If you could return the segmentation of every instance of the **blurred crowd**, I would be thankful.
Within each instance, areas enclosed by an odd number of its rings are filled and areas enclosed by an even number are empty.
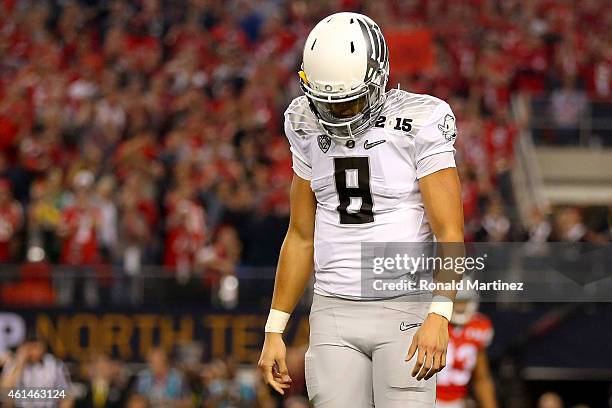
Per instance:
[[[39,337],[29,334],[24,343],[12,354],[0,354],[0,385],[6,389],[23,387],[50,388],[63,392],[63,397],[55,401],[38,402],[36,406],[43,408],[304,408],[310,407],[307,397],[304,374],[304,347],[288,347],[286,362],[292,378],[292,385],[283,398],[264,384],[258,372],[251,368],[237,365],[231,356],[221,359],[203,359],[199,343],[185,343],[172,353],[160,347],[150,349],[144,364],[137,365],[114,359],[103,353],[94,354],[78,364],[67,365],[48,351],[46,342]],[[502,406],[521,408],[528,406],[540,408],[591,408],[586,404],[567,403],[555,392],[536,393],[533,401],[527,402],[523,391],[512,395]],[[585,395],[578,395],[578,402]]]
[[[288,215],[288,187],[292,177],[290,152],[282,131],[282,113],[291,99],[299,94],[297,75],[304,38],[315,22],[335,10],[356,10],[371,16],[387,31],[418,29],[432,33],[435,62],[431,69],[416,73],[394,73],[391,55],[391,82],[411,91],[429,93],[449,101],[459,120],[458,159],[463,182],[467,240],[497,241],[533,239],[609,240],[609,209],[603,209],[592,226],[581,208],[560,209],[552,218],[548,209],[534,209],[532,226],[523,229],[515,220],[510,174],[514,140],[524,123],[510,115],[513,95],[558,95],[552,107],[558,124],[569,124],[586,100],[609,100],[612,96],[612,8],[609,2],[593,0],[474,1],[410,0],[373,1],[225,0],[0,0],[0,262],[42,261],[72,265],[114,264],[133,274],[143,265],[163,265],[181,277],[198,272],[213,281],[235,273],[239,264],[273,266]]]
[[[55,401],[37,403],[37,407],[52,407],[69,408],[252,408],[308,408],[303,368],[305,347],[293,347],[288,349],[287,364],[292,373],[293,383],[286,396],[282,398],[265,385],[260,376],[251,369],[241,368],[231,356],[221,359],[204,360],[197,343],[183,345],[172,354],[160,347],[151,348],[143,365],[129,365],[120,360],[113,359],[105,353],[94,354],[79,364],[67,365],[48,351],[46,342],[42,338],[29,334],[24,343],[17,348],[14,354],[0,354],[0,384],[4,389],[29,387],[54,389],[62,393],[63,397]]]

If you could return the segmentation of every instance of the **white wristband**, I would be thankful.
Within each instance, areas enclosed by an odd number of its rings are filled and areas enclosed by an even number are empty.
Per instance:
[[[437,295],[433,297],[429,310],[429,313],[434,313],[442,316],[446,318],[450,322],[452,316],[453,308],[453,303],[450,298],[441,295]]]
[[[285,312],[274,309],[271,309],[265,326],[265,332],[276,333],[283,333],[290,316],[290,314]]]

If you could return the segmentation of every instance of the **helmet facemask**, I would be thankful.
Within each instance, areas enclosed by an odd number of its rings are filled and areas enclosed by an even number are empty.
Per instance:
[[[337,93],[326,93],[313,89],[302,74],[300,82],[302,89],[309,101],[310,107],[327,135],[334,139],[343,141],[354,139],[371,127],[382,111],[386,95],[385,90],[388,77],[388,66],[379,69],[375,75],[360,87],[349,92]]]

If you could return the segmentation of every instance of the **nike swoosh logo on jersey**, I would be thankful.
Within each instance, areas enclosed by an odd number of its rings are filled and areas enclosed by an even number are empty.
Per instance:
[[[370,149],[376,146],[386,142],[386,140],[380,140],[370,143],[368,143],[368,140],[365,140],[364,144],[364,148],[366,149]]]
[[[401,322],[399,327],[400,331],[406,331],[412,328],[414,328],[422,325],[420,324],[422,323],[417,323],[409,324],[405,322]]]

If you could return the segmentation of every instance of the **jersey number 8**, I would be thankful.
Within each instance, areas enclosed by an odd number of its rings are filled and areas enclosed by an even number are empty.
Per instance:
[[[373,200],[370,188],[370,175],[369,158],[367,157],[338,157],[334,158],[334,172],[336,191],[338,195],[339,203],[337,210],[340,216],[340,224],[359,224],[370,223],[374,221],[373,210]]]

